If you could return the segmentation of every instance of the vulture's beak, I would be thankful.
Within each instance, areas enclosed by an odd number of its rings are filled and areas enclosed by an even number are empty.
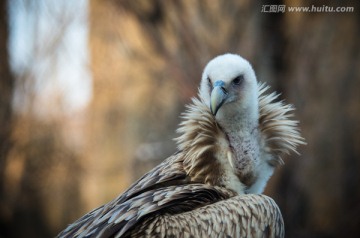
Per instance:
[[[224,86],[225,86],[225,84],[224,82],[219,80],[214,83],[214,87],[211,93],[210,106],[210,110],[215,117],[220,107],[223,105],[227,98],[228,94],[228,93]]]

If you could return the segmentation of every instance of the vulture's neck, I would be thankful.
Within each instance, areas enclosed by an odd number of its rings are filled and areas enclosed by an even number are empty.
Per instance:
[[[233,154],[232,162],[234,166],[235,173],[240,180],[246,187],[250,187],[256,180],[258,176],[258,172],[254,168],[258,167],[259,163],[261,162],[260,153],[260,140],[258,112],[257,104],[253,107],[240,110],[230,115],[226,115],[226,111],[218,114],[216,119],[227,137]]]
[[[257,109],[251,110],[244,109],[235,113],[228,114],[221,112],[217,115],[216,119],[218,123],[227,135],[232,137],[242,139],[240,138],[251,136],[254,131],[258,129],[258,118],[259,118]]]

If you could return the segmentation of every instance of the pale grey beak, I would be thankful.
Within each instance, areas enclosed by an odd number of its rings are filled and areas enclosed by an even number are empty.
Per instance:
[[[225,86],[225,83],[222,81],[217,81],[214,83],[214,87],[211,93],[210,104],[210,109],[213,115],[216,116],[217,113],[220,108],[225,102],[227,98],[228,94],[228,93],[224,86]]]

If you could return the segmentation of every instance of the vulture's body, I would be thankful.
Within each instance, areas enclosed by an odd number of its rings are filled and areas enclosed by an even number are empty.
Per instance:
[[[281,156],[292,151],[296,152],[297,145],[305,143],[297,128],[297,122],[290,119],[293,108],[280,102],[274,102],[278,95],[265,93],[268,87],[257,83],[255,75],[249,63],[240,56],[229,54],[217,57],[208,63],[204,71],[199,91],[199,99],[195,98],[183,116],[183,120],[178,131],[180,135],[177,140],[179,150],[141,178],[119,197],[87,214],[61,232],[58,237],[191,237],[207,237],[211,236],[226,237],[284,237],[283,220],[279,209],[272,199],[261,194],[275,167],[282,163]]]

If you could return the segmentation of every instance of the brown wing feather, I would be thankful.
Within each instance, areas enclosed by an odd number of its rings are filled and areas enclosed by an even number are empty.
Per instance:
[[[187,183],[186,174],[182,166],[183,156],[180,151],[164,161],[146,174],[131,186],[131,187],[118,197],[110,202],[86,214],[69,226],[62,232],[57,237],[70,237],[79,236],[79,234],[89,233],[89,230],[93,230],[92,227],[100,222],[101,218],[106,214],[112,213],[117,205],[124,203],[132,198],[142,194],[144,192],[159,188],[177,184],[183,184]]]
[[[176,214],[192,210],[192,209],[216,202],[230,197],[235,195],[234,192],[218,187],[213,187],[209,185],[199,184],[184,185],[170,186],[164,188],[160,188],[144,192],[133,197],[124,202],[120,203],[119,200],[115,200],[109,209],[105,205],[94,213],[85,216],[84,219],[80,219],[78,224],[74,224],[58,236],[60,237],[111,237],[116,236],[120,237],[140,224],[147,218],[144,224],[150,223],[149,221],[162,214]],[[94,218],[87,223],[87,219],[95,214]],[[71,229],[75,227],[78,229]]]
[[[121,202],[125,201],[135,195],[148,190],[156,188],[163,187],[176,184],[182,184],[187,183],[187,175],[183,167],[183,161],[184,157],[182,152],[180,150],[179,152],[168,158],[161,163],[143,176],[136,182],[118,198],[120,203]]]
[[[271,198],[264,195],[240,195],[205,206],[195,209],[191,211],[178,214],[163,214],[151,219],[147,220],[146,219],[128,234],[131,237],[213,237],[214,235],[217,237],[284,237],[284,225],[280,210],[276,204]]]

